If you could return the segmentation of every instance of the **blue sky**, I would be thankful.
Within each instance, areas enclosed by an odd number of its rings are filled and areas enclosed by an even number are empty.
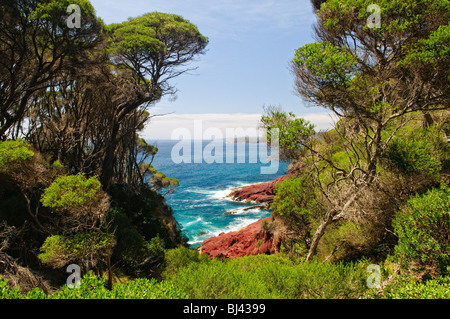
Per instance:
[[[107,24],[125,21],[129,17],[135,17],[148,12],[156,11],[179,14],[198,26],[201,33],[210,39],[206,54],[199,57],[193,65],[199,69],[174,79],[172,83],[178,90],[175,102],[165,98],[152,109],[151,113],[173,113],[152,119],[143,134],[147,139],[170,139],[170,134],[173,129],[182,126],[189,128],[194,119],[203,119],[206,127],[254,127],[257,123],[264,105],[275,105],[309,119],[320,128],[329,127],[330,119],[322,109],[307,107],[299,97],[294,95],[293,83],[294,79],[289,69],[289,63],[296,49],[306,43],[314,42],[312,28],[315,17],[309,0],[159,0],[90,0],[98,14]]]

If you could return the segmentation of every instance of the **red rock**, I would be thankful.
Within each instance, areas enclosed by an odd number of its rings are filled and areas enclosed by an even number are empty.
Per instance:
[[[234,191],[228,195],[235,200],[244,201],[267,202],[272,202],[274,197],[274,190],[276,185],[280,182],[287,178],[294,176],[292,173],[289,173],[283,176],[282,176],[271,182],[256,184],[244,187],[240,189]]]
[[[273,230],[269,233],[262,230],[261,227],[263,221],[272,221],[272,217],[268,217],[251,224],[238,231],[226,233],[220,233],[218,236],[207,239],[201,244],[201,253],[210,255],[211,258],[216,257],[233,258],[251,255],[264,254],[271,254],[278,253],[285,230],[280,220],[275,220]],[[244,201],[251,201],[267,203],[273,202],[275,185],[287,178],[295,176],[295,171],[292,171],[287,174],[271,182],[264,183],[247,186],[232,192],[229,196],[235,200]]]
[[[208,254],[212,258],[216,257],[233,258],[251,255],[264,254],[271,254],[278,253],[281,243],[282,233],[280,232],[269,233],[262,230],[260,225],[265,221],[271,221],[273,217],[269,217],[257,221],[245,227],[238,231],[226,233],[222,233],[218,236],[207,239],[202,243],[201,250],[201,254]]]

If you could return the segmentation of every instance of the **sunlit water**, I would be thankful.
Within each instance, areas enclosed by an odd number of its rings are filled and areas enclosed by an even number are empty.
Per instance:
[[[189,244],[196,246],[209,237],[216,236],[222,232],[235,231],[260,219],[270,216],[270,211],[258,208],[244,210],[244,208],[258,205],[254,203],[243,203],[234,201],[226,197],[235,188],[262,182],[269,182],[287,173],[287,163],[280,162],[277,173],[268,175],[261,174],[261,167],[269,167],[270,163],[262,163],[258,155],[258,163],[250,163],[249,154],[256,154],[258,147],[258,143],[248,143],[244,151],[235,145],[235,161],[226,164],[226,148],[224,143],[223,163],[185,163],[175,164],[171,155],[172,149],[180,141],[147,141],[158,147],[159,151],[153,162],[154,168],[172,178],[178,179],[180,183],[175,192],[166,196],[166,201],[172,208],[176,219],[182,227],[183,234],[189,238]],[[237,163],[240,156],[245,157],[244,163]],[[202,146],[206,146],[209,142],[204,141]]]

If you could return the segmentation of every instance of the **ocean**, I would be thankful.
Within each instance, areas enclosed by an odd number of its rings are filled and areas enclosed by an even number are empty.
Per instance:
[[[254,154],[258,154],[258,143],[245,143],[245,150],[242,145],[234,144],[228,147],[233,147],[234,161],[231,162],[230,151],[227,158],[227,146],[223,143],[223,154],[217,153],[223,156],[223,164],[218,160],[212,163],[208,160],[203,159],[201,163],[194,163],[194,154],[191,162],[181,162],[173,157],[172,151],[180,145],[180,141],[164,140],[155,141],[147,140],[153,145],[158,147],[158,152],[154,159],[152,164],[154,168],[163,173],[168,177],[179,179],[179,184],[174,193],[166,195],[166,201],[173,210],[175,218],[182,227],[183,234],[189,238],[188,243],[193,247],[199,246],[205,239],[216,236],[222,232],[236,231],[262,218],[270,216],[270,210],[258,208],[244,209],[259,204],[248,202],[237,202],[226,197],[233,189],[262,182],[270,182],[287,173],[289,164],[279,161],[278,170],[272,174],[261,174],[261,168],[270,166],[266,157],[259,155],[255,161]],[[204,150],[211,141],[202,141],[201,146]],[[190,142],[192,146],[191,151],[195,149],[194,142]]]

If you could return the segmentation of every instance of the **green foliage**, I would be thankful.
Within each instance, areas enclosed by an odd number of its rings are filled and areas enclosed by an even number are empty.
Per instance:
[[[45,0],[40,2],[36,9],[32,12],[31,17],[33,19],[39,19],[45,21],[49,21],[59,19],[63,21],[62,23],[66,22],[64,17],[67,17],[67,7],[71,4],[75,4],[79,6],[82,11],[83,15],[94,15],[95,11],[91,3],[87,0],[74,0],[76,1],[68,0]]]
[[[106,218],[111,229],[115,229],[114,235],[116,240],[116,245],[113,252],[113,262],[121,266],[127,273],[144,275],[159,276],[161,268],[164,263],[164,248],[171,249],[188,240],[182,236],[180,228],[173,217],[171,209],[165,203],[163,197],[146,185],[141,186],[140,192],[131,192],[119,185],[114,185],[110,190],[113,206],[109,211]],[[174,238],[172,231],[179,237]]]
[[[431,143],[425,140],[420,140],[416,141],[412,139],[403,138],[399,137],[400,138],[394,138],[388,146],[383,156],[396,168],[407,175],[416,175],[423,174],[435,176],[441,171],[441,163],[439,160],[432,156],[432,147]]]
[[[147,81],[142,76],[148,76],[152,77],[153,84],[161,84],[156,82],[164,74],[170,77],[174,77],[177,73],[170,69],[176,66],[183,65],[191,60],[194,55],[202,53],[208,43],[208,39],[199,33],[197,27],[179,15],[156,12],[151,12],[129,20],[119,24],[112,24],[107,27],[107,31],[110,36],[108,41],[109,51],[115,55],[118,63],[122,66],[133,70],[141,77],[140,81]],[[153,66],[158,63],[158,70]],[[154,72],[163,72],[158,74]]]
[[[158,233],[158,235],[150,239],[147,243],[147,251],[145,256],[146,258],[144,262],[140,268],[140,272],[141,276],[150,276],[154,278],[160,278],[162,269],[163,269],[165,257],[165,245],[164,240],[160,238]]]
[[[8,141],[0,142],[0,172],[6,171],[9,165],[19,161],[26,161],[32,159],[34,156],[34,152],[29,148],[29,144],[22,140],[18,139],[19,140],[12,140]]]
[[[150,26],[134,23],[126,22],[121,25],[119,24],[115,24],[108,26],[108,30],[113,32],[113,36],[110,40],[111,47],[118,51],[126,53],[137,52],[144,54],[147,52],[155,54],[159,51],[164,51],[164,44],[156,38],[156,31]]]
[[[280,158],[283,160],[297,160],[302,148],[302,144],[307,142],[315,133],[313,124],[302,118],[297,118],[295,114],[291,113],[286,113],[278,109],[272,108],[268,108],[265,114],[261,117],[260,121],[267,134],[267,141],[269,142],[273,139],[271,129],[278,129],[280,152]]]
[[[94,200],[98,196],[101,189],[101,184],[96,176],[87,179],[82,173],[77,175],[63,176],[58,177],[44,192],[41,198],[42,206],[58,209],[72,208],[85,205]]]
[[[422,274],[433,275],[446,274],[448,265],[450,266],[450,199],[450,185],[447,183],[442,183],[440,187],[430,190],[426,194],[413,196],[408,202],[406,207],[398,212],[393,222],[394,230],[398,237],[399,241],[395,249],[395,256],[400,262],[403,267],[410,268],[415,272]]]
[[[152,177],[151,175],[150,181],[153,186],[157,189],[159,190],[163,188],[167,189],[166,194],[168,193],[172,193],[176,190],[175,189],[179,184],[178,180],[174,178],[168,178],[164,173],[160,172],[159,172],[152,167],[151,166]]]
[[[136,270],[145,257],[146,255],[146,243],[144,237],[139,232],[137,228],[133,225],[131,220],[127,216],[122,207],[113,207],[108,213],[107,219],[112,229],[115,229],[114,235],[117,243],[114,249],[114,253],[113,257],[121,261],[122,267],[130,271]]]
[[[314,42],[316,43],[307,44],[296,50],[293,62],[297,67],[303,68],[307,68],[312,75],[334,86],[347,86],[351,80],[356,74],[356,66],[357,62],[355,57],[351,54],[347,52],[345,48],[339,48],[325,42]]]
[[[394,299],[450,299],[450,276],[440,277],[431,280],[427,280],[424,282],[419,282],[413,279],[399,277],[384,288],[381,295],[377,294],[373,298]]]
[[[113,208],[117,208],[126,215],[126,220],[123,214],[119,222],[125,222],[124,226],[135,229],[144,237],[148,240],[158,235],[164,242],[166,248],[174,248],[175,243],[172,241],[170,233],[165,224],[173,218],[172,211],[165,202],[163,197],[147,185],[142,185],[138,192],[132,192],[120,185],[115,185],[110,190],[110,194],[113,204]],[[178,228],[178,235],[181,237],[181,230]],[[175,228],[180,225],[174,225]],[[181,238],[179,242],[182,242]],[[177,223],[173,220],[175,224]]]
[[[405,32],[413,30],[422,22],[426,16],[438,12],[444,14],[449,12],[450,8],[447,0],[417,0],[411,1],[393,0],[379,0],[375,3],[370,0],[327,0],[321,7],[319,13],[328,18],[324,22],[325,26],[330,29],[339,27],[346,24],[345,19],[357,17],[359,25],[368,30],[367,23],[367,18],[373,13],[367,10],[368,6],[372,4],[377,4],[380,8],[380,15],[382,23],[380,28],[372,30],[383,35],[393,32]]]
[[[167,279],[174,275],[181,269],[186,267],[192,263],[205,263],[209,261],[209,257],[205,255],[201,255],[195,250],[184,247],[177,248],[166,250],[165,257],[165,264],[164,269],[162,273],[162,278]]]
[[[62,287],[61,291],[51,294],[47,297],[50,299],[163,299],[182,298],[183,294],[170,283],[159,283],[155,280],[141,279],[115,284],[112,291],[107,290],[105,286],[106,280],[105,278],[100,278],[89,273],[80,280],[80,289],[71,289],[66,286]]]
[[[2,279],[1,274],[0,276],[0,300],[3,299],[19,299],[21,296],[20,290],[18,287],[14,288],[9,288],[5,279]]]
[[[292,177],[278,183],[275,189],[275,195],[271,206],[274,215],[279,216],[285,226],[295,232],[295,242],[300,242],[302,247],[301,251],[305,252],[308,248],[306,243],[310,239],[312,222],[314,219],[314,214],[317,210],[317,204],[314,191],[314,187],[310,185],[310,181],[305,177]],[[284,243],[288,246],[288,240]],[[295,249],[299,252],[299,246]]]
[[[72,236],[54,235],[47,237],[41,248],[41,254],[38,255],[39,259],[44,263],[53,265],[56,267],[60,267],[65,265],[72,261],[79,260],[92,255],[102,255],[104,251],[112,245],[112,240],[110,234],[102,234],[93,231],[91,232],[80,232]]]
[[[323,259],[327,258],[331,261],[354,261],[366,257],[378,257],[379,254],[387,254],[382,250],[387,248],[385,247],[378,247],[379,242],[386,238],[378,238],[381,237],[376,226],[370,223],[360,223],[349,221],[345,222],[342,222],[332,225],[324,235],[318,250],[318,256]]]
[[[51,169],[58,169],[63,168],[63,165],[57,160],[53,162],[50,166]]]
[[[136,137],[136,141],[138,148],[139,151],[148,154],[152,155],[156,155],[158,151],[158,147],[156,147],[146,142],[146,141],[144,138]]]
[[[432,65],[437,67],[438,63],[442,63],[450,58],[450,49],[448,44],[450,41],[450,25],[444,25],[439,27],[436,31],[430,34],[429,38],[419,40],[408,53],[404,60],[399,64],[404,65],[415,65],[413,64]]]
[[[113,288],[110,292],[106,287],[106,278],[94,276],[92,273],[88,273],[81,279],[79,288],[70,288],[65,285],[58,291],[47,295],[40,289],[35,289],[25,294],[19,293],[19,288],[9,289],[6,285],[6,281],[0,278],[0,299],[178,299],[185,298],[185,294],[179,289],[169,282],[158,282],[154,279],[151,280],[142,278],[122,283],[113,284]]]
[[[282,299],[303,298],[356,298],[366,291],[364,278],[366,275],[364,270],[352,265],[321,263],[305,263],[297,264],[288,259],[277,256],[260,255],[239,258],[227,261],[213,260],[206,263],[192,263],[179,271],[168,280],[185,292],[188,298],[220,298],[243,299],[278,298]]]

